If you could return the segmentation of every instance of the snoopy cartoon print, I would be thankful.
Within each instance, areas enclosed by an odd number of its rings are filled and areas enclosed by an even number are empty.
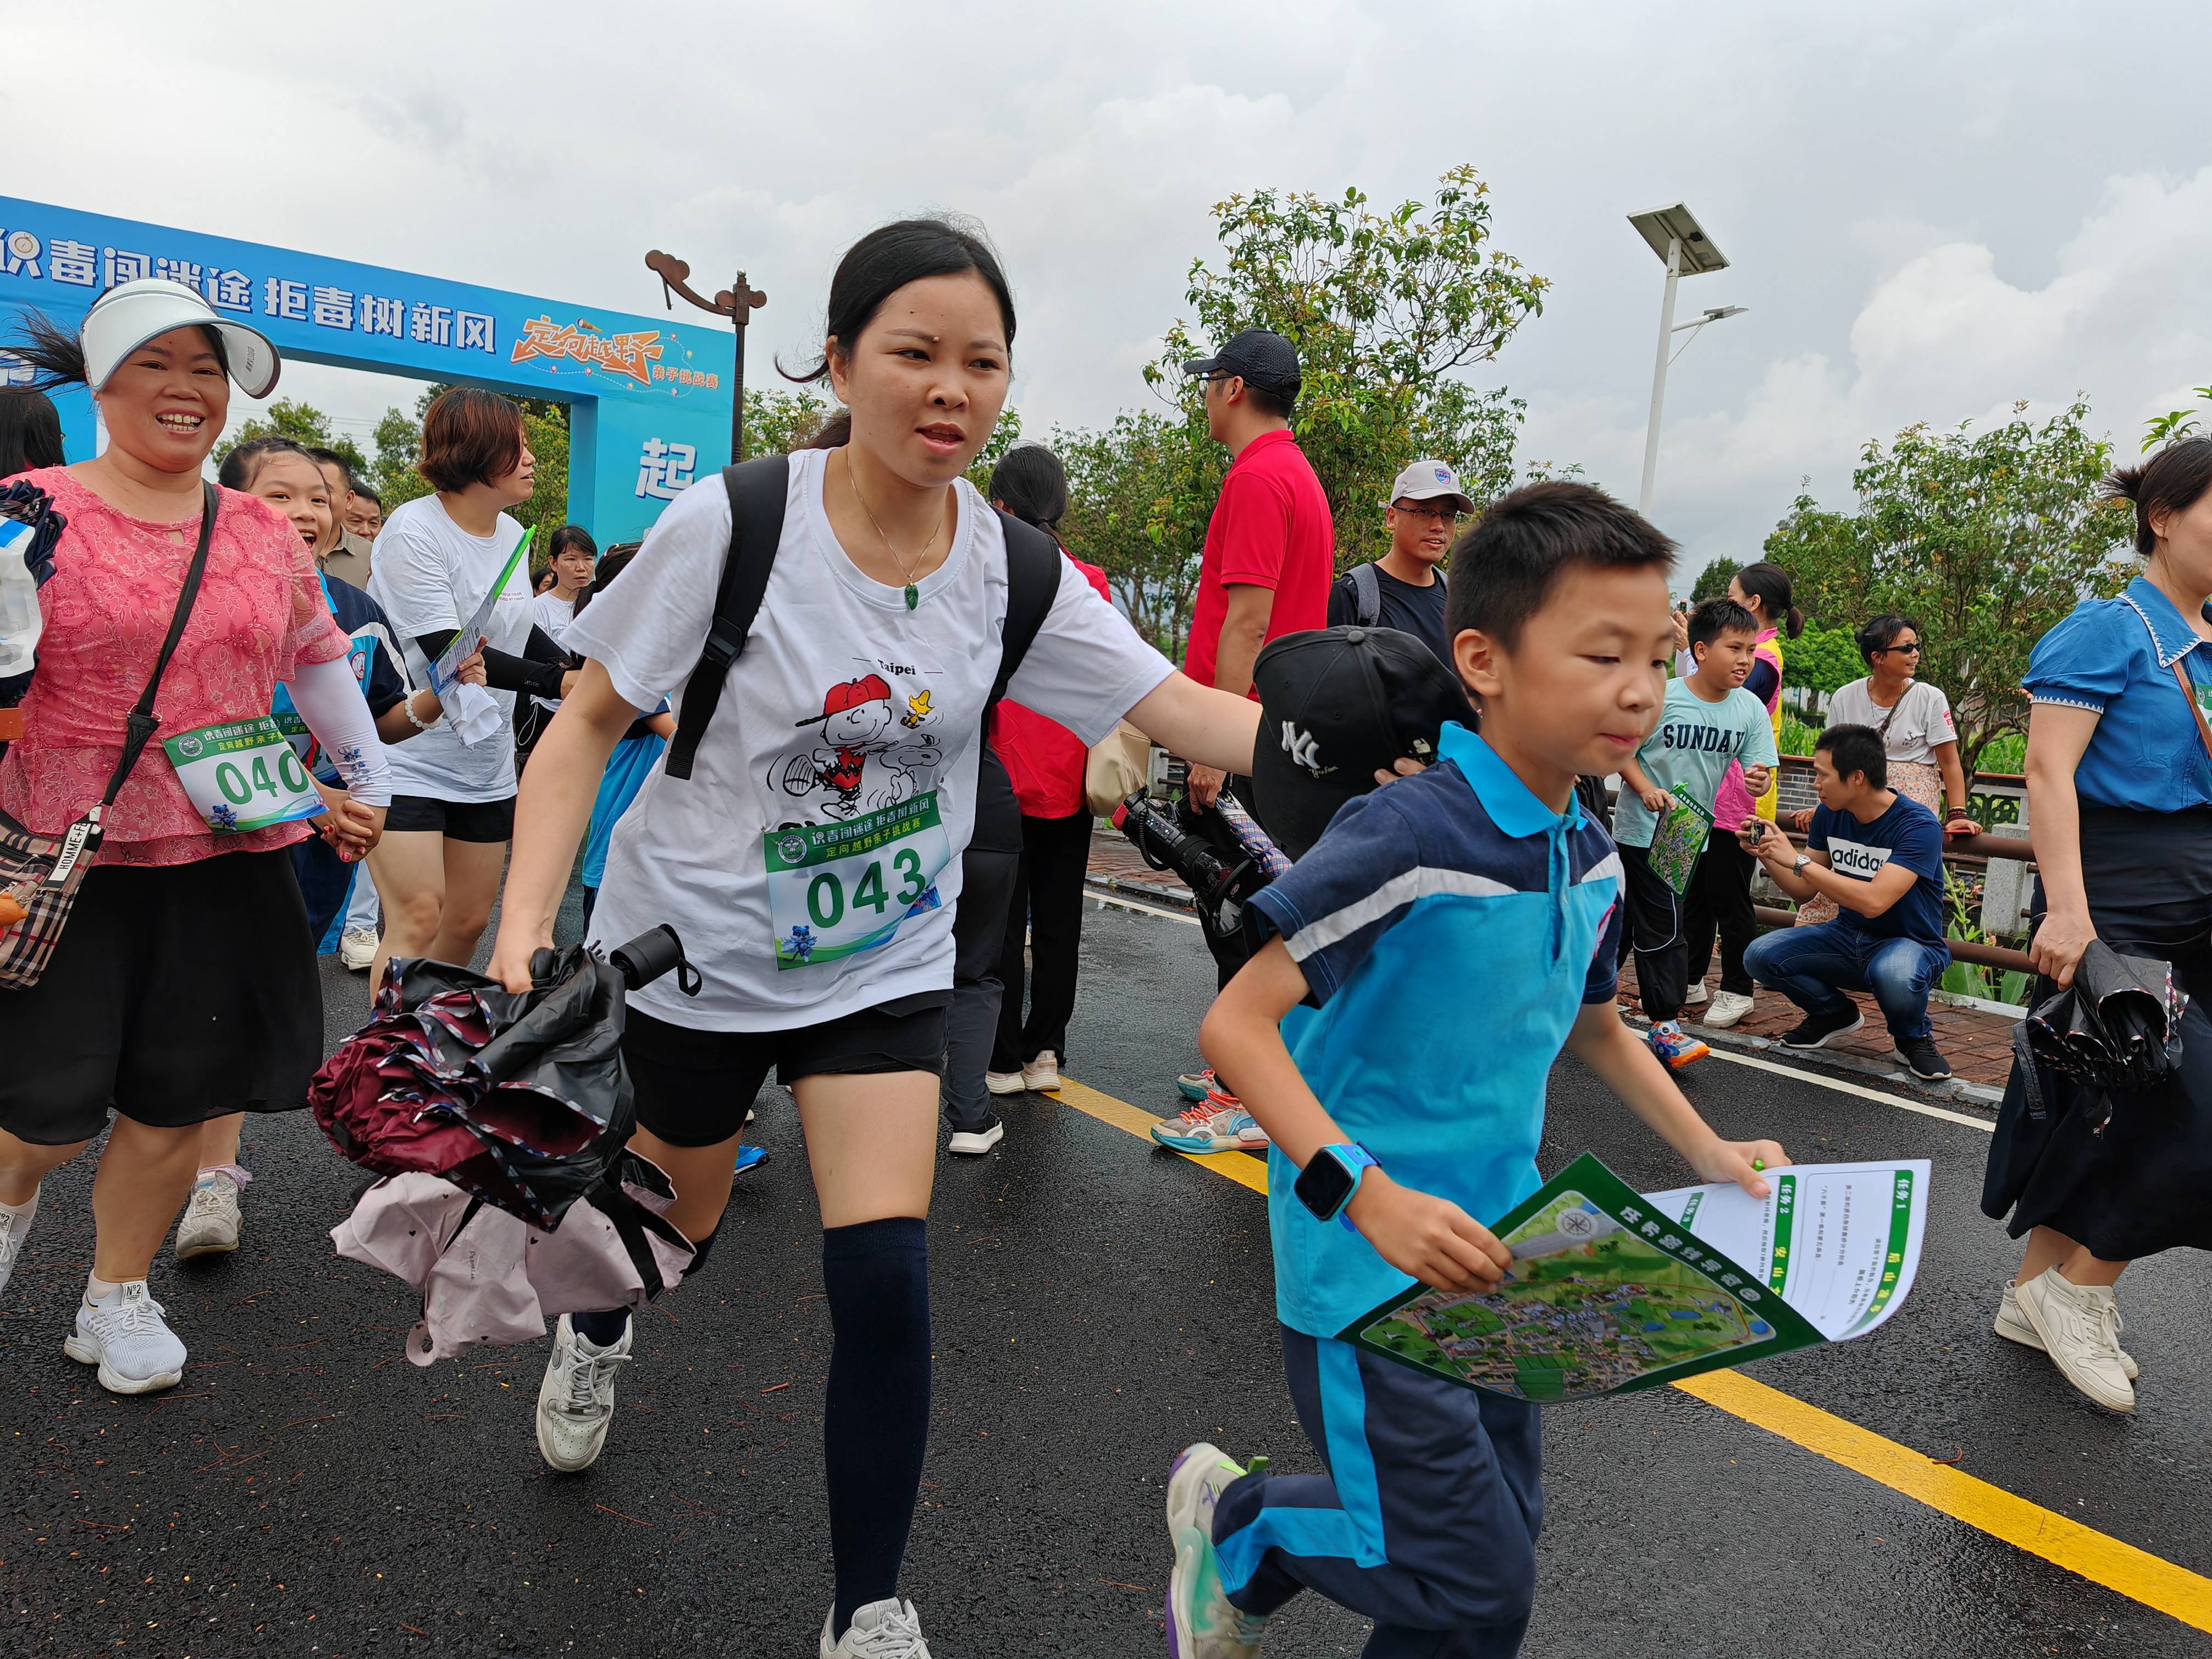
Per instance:
[[[792,798],[817,798],[821,811],[840,820],[904,802],[931,787],[943,751],[933,734],[914,728],[935,721],[928,691],[897,697],[884,676],[872,672],[831,685],[824,694],[822,713],[795,723],[800,728],[818,727],[819,743],[783,759],[776,782]]]

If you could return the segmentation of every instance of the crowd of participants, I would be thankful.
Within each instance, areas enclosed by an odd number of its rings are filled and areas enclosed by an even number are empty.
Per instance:
[[[425,412],[419,495],[390,512],[337,454],[269,436],[236,445],[204,483],[234,386],[265,398],[278,367],[270,342],[173,283],[138,282],[106,294],[74,333],[31,316],[5,347],[48,386],[90,389],[108,445],[70,465],[51,404],[33,392],[0,396],[0,468],[66,515],[20,737],[0,762],[7,835],[54,837],[94,812],[91,865],[41,972],[0,988],[0,1026],[18,1060],[0,1090],[0,1285],[37,1218],[40,1179],[99,1141],[93,1262],[64,1346],[117,1394],[174,1387],[187,1355],[149,1279],[171,1224],[179,1260],[239,1247],[245,1115],[298,1109],[322,1050],[319,950],[380,977],[392,957],[468,963],[499,901],[491,977],[526,991],[580,856],[586,938],[601,948],[678,920],[701,985],[635,991],[621,1036],[640,1153],[673,1183],[667,1218],[706,1271],[763,1083],[789,1089],[809,1145],[835,1347],[825,1389],[825,1472],[835,1588],[818,1635],[823,1659],[927,1659],[919,1611],[897,1592],[931,1416],[927,1211],[942,1115],[951,1154],[988,1157],[1007,1133],[994,1102],[1062,1086],[1095,815],[1146,787],[1152,744],[1183,760],[1181,827],[1233,857],[1271,831],[1288,866],[1205,936],[1220,987],[1164,1145],[1266,1152],[1286,1383],[1330,1474],[1285,1477],[1200,1443],[1171,1463],[1169,1643],[1179,1659],[1243,1659],[1275,1611],[1310,1589],[1376,1621],[1370,1655],[1517,1652],[1530,1613],[1541,1498],[1537,1408],[1439,1382],[1328,1340],[1411,1278],[1462,1291],[1495,1285],[1510,1255],[1484,1225],[1534,1190],[1546,1076],[1571,1048],[1698,1176],[1763,1193],[1782,1146],[1717,1137],[1674,1080],[1707,1050],[1682,1018],[1725,1029],[1768,987],[1803,1012],[1784,1044],[1814,1048],[1859,1026],[1869,991],[1915,1074],[1942,1079],[1927,1002],[1943,966],[1942,839],[1975,832],[1948,703],[1918,678],[1917,624],[1885,615],[1859,632],[1869,676],[1836,694],[1813,758],[1819,805],[1775,822],[1785,650],[1802,626],[1786,572],[1762,562],[1693,611],[1669,607],[1674,544],[1598,489],[1530,484],[1480,509],[1444,461],[1415,458],[1379,504],[1386,552],[1340,575],[1329,502],[1292,429],[1302,377],[1291,341],[1251,329],[1187,366],[1231,463],[1207,532],[1189,641],[1179,672],[1112,606],[1104,573],[1060,543],[1067,478],[1048,448],[1016,447],[979,494],[963,477],[999,420],[1012,365],[1014,302],[989,245],[957,224],[917,219],[871,232],[837,267],[818,362],[841,411],[808,445],[684,492],[639,544],[609,549],[564,526],[514,580],[535,463],[514,404],[455,387]],[[2193,440],[2121,475],[2147,568],[2120,599],[2087,603],[2036,649],[2028,750],[2042,990],[2068,983],[2093,939],[2162,958],[2197,985],[2212,932],[2212,442]],[[2030,1242],[1995,1322],[2108,1407],[2134,1404],[2112,1285],[2130,1260],[2212,1238],[2193,1196],[2212,1161],[2212,1103],[2201,1057],[2136,1110],[2013,1078],[1990,1163],[1984,1207]],[[633,1343],[629,1306],[561,1315],[534,1417],[544,1461],[574,1474],[601,1455]],[[270,713],[306,781],[243,828],[125,719],[138,699],[172,738]],[[1533,1040],[1479,1067],[1427,1036],[1437,1011],[1395,991],[1415,968]],[[866,830],[821,867],[842,896],[831,920],[774,878],[763,843],[825,823]],[[761,568],[724,698],[692,699],[736,567]],[[1685,882],[1652,849],[1684,802],[1711,825]],[[1757,868],[1800,906],[1797,927],[1760,934],[1750,891]],[[1622,1020],[1617,974],[1632,957],[1646,1030]]]

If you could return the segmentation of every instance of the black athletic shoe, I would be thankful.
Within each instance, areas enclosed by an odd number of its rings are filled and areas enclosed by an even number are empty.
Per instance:
[[[1936,1081],[1951,1078],[1954,1070],[1929,1037],[1896,1039],[1896,1050],[1915,1076],[1924,1080]]]
[[[1841,1011],[1828,1014],[1810,1013],[1797,1025],[1778,1039],[1784,1047],[1795,1049],[1813,1049],[1823,1047],[1832,1039],[1862,1029],[1864,1018],[1855,1004]]]

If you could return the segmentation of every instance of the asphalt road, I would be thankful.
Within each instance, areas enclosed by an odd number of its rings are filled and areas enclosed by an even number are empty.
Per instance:
[[[530,1426],[543,1344],[419,1370],[398,1357],[416,1306],[400,1284],[332,1257],[325,1235],[362,1182],[299,1114],[249,1127],[246,1244],[238,1254],[153,1276],[192,1355],[182,1389],[149,1400],[111,1399],[59,1347],[89,1256],[88,1160],[54,1176],[0,1316],[8,1407],[0,1431],[0,1632],[11,1656],[408,1653],[810,1656],[830,1587],[820,1486],[820,1391],[829,1347],[816,1215],[789,1097],[770,1087],[756,1126],[772,1161],[742,1181],[710,1270],[644,1317],[606,1455],[580,1478],[544,1470]],[[1158,1508],[1168,1458],[1194,1438],[1315,1468],[1279,1376],[1263,1203],[1253,1192],[1064,1106],[1036,1096],[1015,1102],[996,1154],[941,1164],[932,1225],[936,1422],[906,1578],[939,1657],[1157,1654],[1168,1547]],[[1672,1389],[1548,1414],[1547,1525],[1529,1656],[2206,1654],[2212,1638]],[[1717,1060],[1687,1073],[1688,1090],[1725,1133],[1776,1134],[1801,1158],[1929,1157],[1936,1178],[1927,1250],[1911,1302],[1875,1335],[1759,1366],[1767,1384],[2201,1574],[2212,1574],[2212,1389],[2204,1258],[2175,1254],[2131,1270],[2122,1292],[2143,1376],[2133,1418],[2104,1414],[1987,1324],[2016,1252],[1976,1208],[1984,1133]],[[1069,1074],[1121,1099],[1167,1112],[1212,979],[1194,927],[1114,910],[1091,913]],[[1545,1167],[1589,1149],[1646,1188],[1690,1177],[1571,1060],[1553,1075]],[[1356,1654],[1361,1621],[1307,1597],[1270,1626],[1270,1656]],[[325,959],[332,1040],[363,1017],[365,983]],[[1442,983],[1406,988],[1468,1031],[1469,1064],[1480,1064],[1481,1018]]]

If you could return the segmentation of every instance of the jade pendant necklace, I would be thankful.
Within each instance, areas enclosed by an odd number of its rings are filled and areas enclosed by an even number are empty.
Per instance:
[[[905,606],[910,611],[916,610],[919,601],[918,586],[914,576],[915,568],[926,556],[944,528],[945,515],[945,503],[941,501],[939,517],[923,548],[914,561],[907,560],[891,543],[860,491],[848,459],[844,465],[848,488],[884,545],[907,579],[903,590]]]

